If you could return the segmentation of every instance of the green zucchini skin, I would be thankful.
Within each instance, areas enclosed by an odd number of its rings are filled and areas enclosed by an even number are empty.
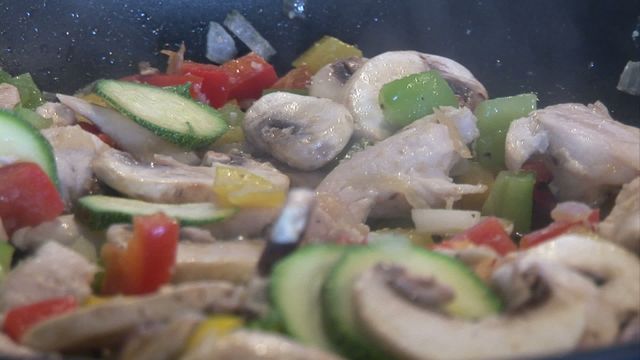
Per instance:
[[[49,176],[59,190],[60,184],[57,172],[57,166],[55,160],[55,156],[52,147],[48,141],[38,130],[22,119],[16,114],[10,111],[0,110],[0,156],[14,157],[20,161],[33,162],[38,164]]]
[[[180,95],[173,91],[149,85],[115,80],[98,80],[95,86],[95,92],[115,109],[135,122],[168,141],[187,149],[194,149],[208,145],[212,143],[227,131],[228,126],[218,111],[211,107]]]
[[[221,221],[236,213],[236,209],[230,208],[216,208],[213,203],[166,204],[152,203],[131,199],[99,195],[91,195],[78,199],[76,215],[78,219],[92,229],[99,230],[105,229],[116,223],[131,223],[134,216],[149,215],[158,212],[163,212],[167,215],[176,219],[181,225],[190,226],[202,225]]]

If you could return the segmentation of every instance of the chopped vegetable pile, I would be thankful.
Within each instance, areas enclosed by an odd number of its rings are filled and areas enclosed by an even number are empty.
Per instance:
[[[120,79],[100,79],[77,94],[57,94],[57,101],[45,101],[29,73],[13,76],[0,70],[0,310],[3,315],[0,355],[34,358],[56,354],[129,359],[468,359],[529,358],[640,341],[640,129],[613,120],[603,103],[540,106],[534,92],[494,99],[466,67],[449,58],[412,51],[392,51],[366,58],[358,47],[326,35],[293,61],[291,70],[279,77],[268,59],[276,51],[239,12],[232,11],[222,24],[210,23],[206,57],[216,64],[185,60],[185,48],[161,51],[169,57],[166,72],[141,63],[140,72]],[[235,41],[225,27],[253,51],[238,57]]]

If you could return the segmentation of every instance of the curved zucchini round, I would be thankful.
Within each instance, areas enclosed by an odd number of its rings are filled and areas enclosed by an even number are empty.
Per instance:
[[[227,131],[228,125],[215,109],[165,89],[144,84],[113,80],[99,80],[96,84],[95,89],[96,93],[103,98],[114,108],[137,123],[161,137],[186,149],[193,149],[210,144]]]
[[[148,215],[159,212],[163,212],[167,215],[176,219],[182,225],[201,225],[221,221],[235,214],[236,209],[230,208],[218,208],[211,202],[203,203],[169,204],[152,203],[138,200],[117,197],[98,195],[92,195],[79,198],[77,206],[77,215],[80,221],[87,224],[91,229],[105,229],[115,223],[130,223],[135,215]]]
[[[55,157],[51,146],[45,137],[41,135],[39,131],[15,114],[11,112],[0,110],[0,157],[8,157],[20,161],[24,161],[36,163],[47,173],[55,185],[59,186]]]

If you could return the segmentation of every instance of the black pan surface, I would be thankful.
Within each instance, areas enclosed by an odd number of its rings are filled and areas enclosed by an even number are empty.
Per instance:
[[[632,40],[633,29],[640,30],[640,0],[541,0],[521,1],[499,0],[458,1],[435,0],[306,0],[305,18],[290,19],[283,13],[281,0],[124,0],[0,0],[0,66],[12,73],[31,72],[40,86],[47,91],[71,92],[100,77],[118,77],[136,72],[138,61],[147,60],[161,67],[165,58],[158,53],[163,48],[175,48],[184,40],[188,49],[188,58],[204,62],[204,43],[209,20],[221,22],[229,11],[237,8],[279,50],[273,61],[282,74],[294,58],[323,35],[328,34],[358,45],[368,57],[389,50],[413,49],[450,57],[466,65],[487,88],[492,97],[537,92],[543,106],[564,102],[590,103],[601,99],[617,119],[640,126],[640,98],[615,90],[619,75],[628,60],[640,61],[640,39]],[[566,359],[640,359],[640,344],[632,344],[593,352],[571,355]]]

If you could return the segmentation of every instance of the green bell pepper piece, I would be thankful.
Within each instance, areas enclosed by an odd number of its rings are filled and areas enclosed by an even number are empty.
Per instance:
[[[450,86],[448,84],[437,71],[429,71],[410,75],[406,77],[389,82],[382,87],[379,94],[379,101],[384,113],[385,121],[393,127],[398,128],[405,126],[418,119],[433,113],[435,107],[444,106],[458,106],[458,100]]]
[[[0,239],[0,278],[2,278],[10,271],[11,265],[14,249],[6,240]]]
[[[513,120],[526,116],[537,108],[537,96],[534,94],[522,94],[520,95],[493,99],[484,101],[477,106],[475,110],[475,114],[478,119],[477,125],[479,130],[479,136],[475,143],[475,153],[477,158],[481,165],[495,173],[505,168],[505,142],[507,133],[510,125]]]
[[[486,216],[495,216],[508,219],[513,222],[515,231],[522,234],[528,232],[531,226],[533,206],[533,196],[534,186],[536,181],[534,173],[523,171],[501,171],[496,178],[489,195],[482,209],[482,214]]]

